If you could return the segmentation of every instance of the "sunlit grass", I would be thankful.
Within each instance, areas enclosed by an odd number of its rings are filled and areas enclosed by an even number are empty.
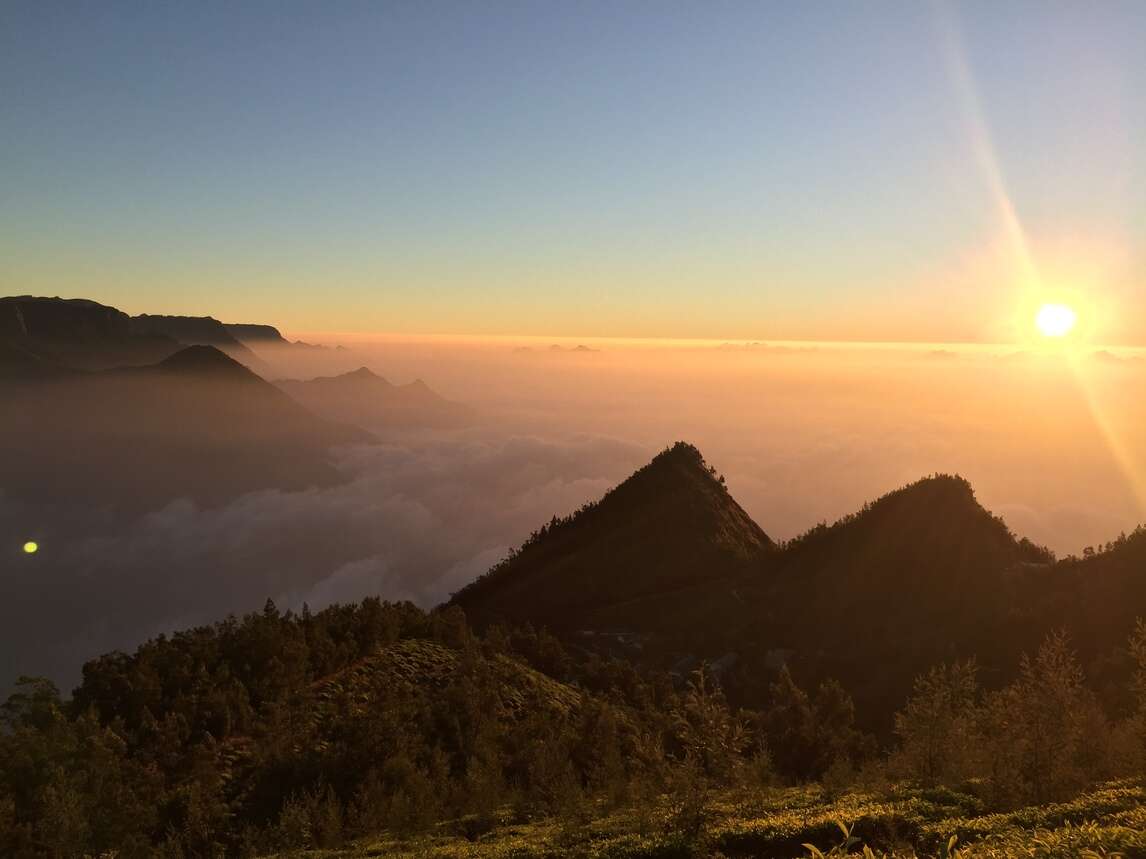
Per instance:
[[[656,857],[749,856],[791,857],[843,855],[849,832],[852,851],[868,846],[872,857],[947,857],[969,859],[1024,856],[1039,859],[1092,856],[1146,856],[1146,793],[1140,785],[1118,781],[1090,791],[1070,802],[1028,807],[1005,813],[976,814],[980,802],[972,796],[951,791],[892,788],[876,793],[856,792],[832,799],[818,786],[725,794],[713,805],[708,827],[699,840],[689,840],[667,828],[666,807],[600,811],[588,822],[559,820],[513,821],[507,809],[495,828],[471,841],[458,833],[458,822],[440,824],[433,831],[407,839],[382,835],[364,839],[342,848],[277,854],[312,859],[384,856],[402,859],[523,859],[527,857],[579,856],[588,859],[640,859]]]

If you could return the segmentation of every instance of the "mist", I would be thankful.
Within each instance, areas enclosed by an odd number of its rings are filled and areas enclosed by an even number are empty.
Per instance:
[[[785,540],[822,521],[832,521],[885,492],[932,472],[960,473],[973,484],[981,504],[1004,517],[1014,531],[1063,555],[1105,542],[1143,521],[1143,477],[1146,473],[1145,407],[1133,393],[1146,379],[1146,360],[1140,350],[1051,350],[1006,346],[848,344],[830,343],[657,343],[653,341],[583,341],[592,351],[574,351],[580,340],[482,343],[356,343],[353,348],[398,379],[421,374],[446,396],[471,399],[498,423],[545,436],[564,431],[601,434],[655,449],[679,438],[695,443],[725,476],[734,495],[771,537]]]
[[[959,473],[972,483],[982,504],[1002,517],[1015,532],[1064,555],[1112,539],[1142,521],[1143,409],[1133,392],[1146,380],[1146,362],[1134,352],[1042,352],[1001,347],[518,340],[354,339],[312,364],[293,352],[290,376],[304,378],[330,371],[332,356],[344,367],[364,365],[398,384],[422,378],[440,395],[472,407],[473,423],[451,431],[405,429],[334,447],[330,462],[339,480],[309,489],[260,489],[215,504],[176,495],[142,512],[114,512],[95,504],[0,494],[0,528],[9,547],[34,534],[42,548],[33,558],[6,549],[0,619],[0,684],[23,674],[48,674],[66,687],[76,682],[82,661],[114,648],[130,648],[150,636],[261,608],[268,597],[282,608],[320,607],[373,595],[432,607],[497,562],[544,522],[594,500],[677,438],[693,442],[725,477],[733,495],[773,539],[782,540],[856,510],[867,501],[929,473]]]

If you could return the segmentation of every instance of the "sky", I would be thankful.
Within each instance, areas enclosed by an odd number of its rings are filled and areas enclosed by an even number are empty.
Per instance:
[[[7,2],[0,9],[0,292],[92,297],[131,312],[208,314],[230,321],[272,322],[289,330],[500,335],[1014,342],[1030,335],[1034,311],[1045,301],[1066,301],[1080,312],[1079,336],[1096,343],[1146,344],[1146,5],[1139,3],[557,3]]]

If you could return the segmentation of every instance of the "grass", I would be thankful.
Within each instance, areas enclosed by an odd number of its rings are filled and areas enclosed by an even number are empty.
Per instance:
[[[551,857],[582,857],[586,859],[671,859],[708,856],[745,857],[797,857],[843,855],[847,833],[851,835],[850,851],[868,845],[871,857],[948,857],[962,859],[995,859],[999,857],[1031,857],[1037,859],[1115,856],[1146,859],[1146,793],[1140,785],[1118,781],[1090,791],[1070,802],[1023,808],[1008,813],[982,814],[976,798],[952,792],[896,789],[882,795],[855,793],[830,800],[819,787],[783,789],[751,796],[725,794],[713,805],[706,833],[699,842],[691,842],[665,828],[666,810],[657,807],[642,817],[632,808],[597,815],[589,823],[555,820],[516,822],[506,819],[486,834],[471,841],[460,834],[459,824],[442,824],[431,833],[408,839],[373,837],[336,849],[279,854],[279,858],[334,859],[381,856],[403,859],[547,859]]]

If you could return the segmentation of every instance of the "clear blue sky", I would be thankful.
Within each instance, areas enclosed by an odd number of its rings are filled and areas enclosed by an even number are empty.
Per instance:
[[[89,296],[134,311],[209,313],[229,320],[272,321],[293,329],[646,336],[999,339],[1031,300],[1067,296],[1102,324],[1101,337],[1122,342],[1146,324],[1146,3],[511,3],[120,3],[7,2],[0,10],[0,291]],[[1023,277],[1010,210],[1038,270],[1037,284]]]

